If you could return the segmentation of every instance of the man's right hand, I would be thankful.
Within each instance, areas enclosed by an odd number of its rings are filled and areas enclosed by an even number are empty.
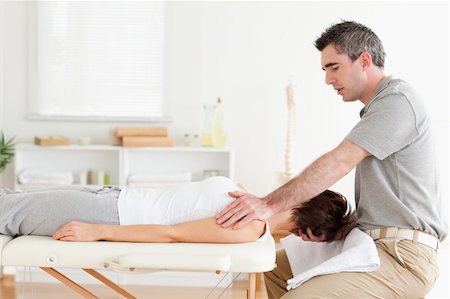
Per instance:
[[[223,210],[216,215],[217,223],[225,228],[233,225],[233,229],[238,229],[246,225],[252,220],[258,219],[261,220],[265,220],[269,218],[273,213],[268,205],[261,199],[251,194],[239,191],[229,192],[229,196],[233,197],[236,199],[231,203]]]

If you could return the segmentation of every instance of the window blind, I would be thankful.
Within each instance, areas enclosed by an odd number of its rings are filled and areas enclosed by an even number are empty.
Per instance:
[[[107,119],[142,119],[163,117],[164,17],[164,3],[143,1],[41,1],[30,3],[29,16],[29,104],[31,116]]]

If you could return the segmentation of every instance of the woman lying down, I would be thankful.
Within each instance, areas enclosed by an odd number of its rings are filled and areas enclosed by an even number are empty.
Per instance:
[[[355,225],[356,217],[343,196],[328,190],[299,207],[273,216],[265,222],[257,220],[238,230],[223,228],[216,223],[215,215],[234,199],[227,194],[240,188],[232,179],[224,177],[214,177],[198,182],[192,182],[171,188],[158,190],[152,189],[121,189],[109,186],[96,190],[69,187],[25,192],[15,192],[0,188],[0,233],[8,236],[33,235],[52,236],[55,240],[72,241],[95,241],[100,240],[130,242],[180,242],[223,243],[253,242],[277,230],[289,230],[299,235],[311,233],[320,241],[331,241],[344,238]]]

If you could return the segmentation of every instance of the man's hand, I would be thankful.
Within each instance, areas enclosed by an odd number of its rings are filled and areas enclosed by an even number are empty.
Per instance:
[[[52,238],[56,240],[69,241],[75,241],[79,242],[84,241],[97,241],[100,239],[98,234],[99,226],[94,224],[92,224],[76,221],[71,221],[60,228],[53,234]]]
[[[229,192],[228,195],[236,199],[223,210],[216,215],[217,223],[225,228],[234,225],[233,228],[238,229],[246,225],[252,220],[258,219],[261,220],[265,220],[269,218],[273,213],[268,205],[264,201],[257,197],[251,194],[239,191]]]

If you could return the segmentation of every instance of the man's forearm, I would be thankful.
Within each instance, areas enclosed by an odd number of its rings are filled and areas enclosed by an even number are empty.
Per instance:
[[[271,193],[264,198],[271,207],[277,212],[286,210],[310,199],[319,194],[345,175],[347,171],[341,167],[337,161],[333,161],[333,157],[330,156],[329,152],[315,161],[302,172],[287,183]]]
[[[284,185],[267,195],[264,199],[274,212],[283,211],[298,205],[316,196],[325,190],[347,174],[363,159],[370,154],[348,141],[344,141],[335,149],[325,154],[316,160],[297,176]]]

